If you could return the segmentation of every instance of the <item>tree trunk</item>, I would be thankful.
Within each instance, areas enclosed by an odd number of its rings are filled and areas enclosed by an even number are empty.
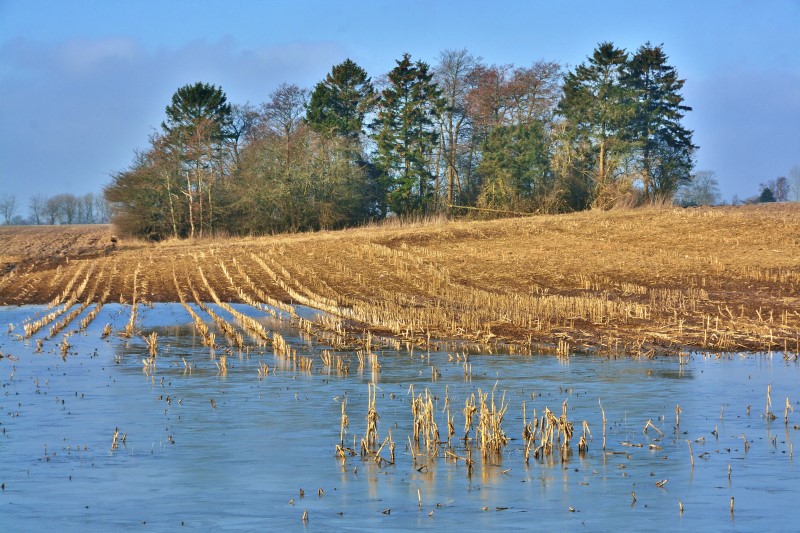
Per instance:
[[[189,170],[186,171],[187,185],[187,191],[186,191],[188,203],[188,209],[190,228],[190,238],[194,238],[195,234],[194,218],[193,197],[192,187],[191,180],[191,174]]]
[[[203,238],[204,220],[203,192],[203,183],[202,174],[199,162],[198,163],[196,172],[198,207],[198,215],[199,237]]]
[[[165,174],[167,186],[167,193],[169,205],[170,217],[173,233],[173,237],[177,239],[178,238],[178,234],[176,221],[173,200],[173,194],[171,191],[171,185],[170,174],[168,170]]]
[[[605,173],[605,140],[601,140],[599,144],[599,165],[597,188],[597,195],[595,199],[595,204],[599,207],[603,208],[605,203],[603,197],[606,193],[606,186],[605,182],[606,178]]]

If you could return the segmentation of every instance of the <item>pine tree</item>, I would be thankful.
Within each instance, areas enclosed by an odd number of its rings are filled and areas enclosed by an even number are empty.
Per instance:
[[[691,107],[683,105],[683,98],[680,93],[685,81],[679,78],[675,68],[667,64],[667,57],[661,46],[654,46],[647,43],[639,48],[629,63],[624,81],[634,93],[636,104],[635,115],[630,127],[626,129],[631,141],[635,143],[640,154],[643,191],[646,199],[671,198],[680,184],[690,179],[693,162],[692,153],[696,148],[692,142],[692,132],[681,125],[680,121]]]
[[[626,184],[618,182],[618,174],[626,158],[630,156],[631,149],[626,130],[634,114],[634,99],[631,89],[623,82],[628,62],[628,55],[625,50],[616,48],[611,42],[600,44],[586,63],[578,66],[564,78],[563,95],[558,107],[561,114],[567,121],[567,127],[572,143],[592,161],[594,192],[592,205],[603,208],[610,207]]]
[[[197,232],[202,237],[205,228],[212,230],[214,218],[214,203],[213,186],[223,173],[223,161],[226,141],[230,135],[232,109],[223,90],[211,84],[198,83],[181,87],[173,95],[171,105],[166,107],[167,120],[161,124],[171,151],[179,154],[182,163],[181,176],[174,176],[170,181],[169,194],[173,194],[171,187],[179,182],[185,184],[181,191],[186,200],[189,226],[189,236],[193,238]]]
[[[220,140],[228,135],[231,121],[231,105],[227,102],[227,98],[221,87],[198,82],[193,85],[186,85],[180,88],[172,95],[172,104],[166,107],[167,120],[161,124],[166,134],[171,135],[177,134],[187,138],[195,135],[199,127],[204,127],[208,130],[215,140]]]
[[[772,189],[768,187],[764,187],[761,192],[758,198],[758,203],[768,203],[775,202],[776,200]]]
[[[387,207],[396,214],[425,213],[432,208],[434,197],[434,176],[429,167],[430,158],[438,140],[438,134],[434,125],[443,105],[440,91],[432,79],[428,65],[422,61],[412,62],[409,54],[404,54],[402,59],[397,61],[397,65],[388,75],[388,86],[382,91],[377,107],[377,116],[373,126],[376,149],[375,162],[380,172],[386,200],[383,209],[385,215]]]
[[[373,104],[375,92],[372,83],[365,70],[348,58],[342,63],[334,66],[325,79],[316,85],[311,95],[306,114],[306,121],[313,130],[324,135],[340,135],[352,141],[358,141],[363,128],[364,118]]]
[[[482,146],[482,160],[477,170],[483,181],[482,193],[479,200],[482,205],[489,208],[528,211],[544,207],[552,188],[552,175],[549,164],[550,155],[544,125],[541,121],[532,120],[531,123],[497,127],[490,134]]]

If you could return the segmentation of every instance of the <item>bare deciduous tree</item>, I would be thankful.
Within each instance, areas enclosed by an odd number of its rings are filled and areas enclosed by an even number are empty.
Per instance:
[[[562,70],[558,62],[536,61],[529,67],[521,67],[514,70],[506,91],[510,107],[509,112],[515,124],[527,124],[532,120],[537,119],[544,123],[549,122],[560,97]]]
[[[679,205],[686,206],[693,206],[714,205],[718,203],[720,198],[719,185],[717,180],[713,171],[698,171],[692,177],[691,181],[679,187],[675,200]]]
[[[110,222],[111,212],[111,207],[109,203],[102,194],[98,195],[95,195],[94,201],[95,205],[94,209],[96,214],[96,222],[100,224],[106,224]]]
[[[300,127],[305,113],[308,95],[309,91],[294,84],[282,83],[276,90],[271,93],[269,102],[263,104],[262,111],[266,128],[284,139],[286,163],[287,168],[291,161],[291,153],[292,141],[295,133]]]
[[[240,161],[239,156],[242,145],[253,140],[254,133],[258,119],[258,111],[249,102],[241,105],[235,103],[232,107],[231,123],[229,140],[231,144],[234,158],[234,163],[237,167]]]
[[[467,95],[477,86],[475,72],[481,65],[481,58],[472,55],[465,49],[459,50],[446,50],[441,53],[434,71],[434,80],[442,91],[442,96],[445,100],[445,107],[439,118],[441,152],[445,161],[446,187],[445,193],[448,205],[454,205],[456,194],[461,192],[461,170],[470,171],[469,161],[463,166],[460,161],[468,150],[472,126],[471,116],[468,112]]]
[[[76,223],[79,216],[79,212],[80,202],[76,196],[69,194],[57,195],[61,204],[61,224],[72,224]]]
[[[4,221],[4,224],[8,225],[11,224],[17,209],[17,204],[16,197],[13,195],[3,194],[0,198],[0,213],[3,217]]]
[[[764,189],[769,189],[772,195],[773,200],[769,201],[783,202],[789,200],[790,185],[788,179],[784,176],[758,184],[763,194]]]
[[[494,127],[501,125],[505,122],[510,105],[506,92],[513,65],[492,65],[490,66],[482,66],[476,69],[473,74],[475,87],[468,93],[467,100],[470,114],[475,121],[477,126],[484,130],[486,134]]]
[[[58,221],[60,216],[61,206],[58,197],[53,197],[47,199],[44,207],[42,213],[43,218],[46,224],[51,225],[55,225]]]
[[[85,224],[95,224],[94,201],[94,196],[90,193],[78,198],[79,202],[79,218],[78,222]]]
[[[774,185],[773,192],[777,202],[781,202],[788,201],[789,198],[790,188],[789,182],[787,178],[782,176],[777,178]]]
[[[29,209],[32,223],[39,225],[43,223],[44,213],[48,199],[46,195],[42,194],[35,194],[30,198],[29,205]]]

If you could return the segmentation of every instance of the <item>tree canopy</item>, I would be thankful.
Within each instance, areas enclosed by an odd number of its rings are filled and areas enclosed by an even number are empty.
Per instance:
[[[167,118],[162,124],[162,128],[167,135],[177,135],[185,140],[201,133],[200,129],[205,129],[205,133],[216,140],[220,140],[228,134],[231,123],[231,106],[227,101],[227,97],[220,87],[204,83],[198,82],[193,85],[186,85],[178,89],[172,96],[171,104],[166,107],[166,114]]]
[[[625,50],[616,48],[612,43],[601,43],[590,58],[565,76],[564,93],[558,108],[565,119],[569,141],[581,155],[586,166],[582,169],[591,183],[593,206],[608,208],[635,189],[648,201],[672,197],[681,183],[689,180],[693,162],[692,132],[684,128],[680,122],[689,107],[683,105],[682,88],[685,81],[678,78],[675,68],[666,64],[667,58],[661,46],[643,45],[631,58]]]
[[[105,191],[118,225],[134,234],[158,237],[201,237],[219,232],[242,234],[344,227],[394,215],[459,214],[494,216],[498,213],[558,212],[663,201],[691,190],[694,149],[691,132],[681,124],[688,111],[681,94],[684,83],[661,46],[645,43],[633,55],[609,42],[599,44],[585,62],[566,72],[557,62],[538,60],[524,66],[487,64],[464,49],[443,51],[432,66],[403,53],[391,70],[374,83],[366,71],[349,58],[336,65],[310,90],[288,82],[277,86],[261,105],[231,105],[221,87],[200,82],[178,88],[166,109],[162,127],[128,169],[115,173]]]
[[[440,90],[433,81],[433,76],[427,64],[421,61],[413,63],[409,54],[404,54],[393,70],[389,72],[387,85],[381,93],[377,108],[377,117],[373,124],[376,146],[375,161],[381,175],[382,182],[386,190],[386,203],[395,214],[426,213],[432,209],[434,197],[432,155],[439,137],[438,132],[434,126],[443,106]]]
[[[374,103],[375,91],[372,83],[366,71],[348,58],[342,63],[334,66],[325,79],[317,84],[311,94],[306,114],[306,120],[311,128],[318,133],[342,136],[354,142],[358,141],[363,129],[366,114],[370,111]]]

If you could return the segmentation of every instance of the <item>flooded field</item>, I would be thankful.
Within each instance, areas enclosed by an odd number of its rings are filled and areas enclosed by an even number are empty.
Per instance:
[[[23,322],[47,314],[44,306],[0,307],[0,484],[0,530],[106,531],[113,528],[234,530],[293,529],[340,531],[431,529],[579,529],[790,530],[796,528],[800,493],[792,444],[799,436],[800,364],[782,354],[671,357],[634,359],[573,355],[567,357],[478,353],[443,345],[429,351],[372,341],[372,357],[359,357],[355,350],[327,351],[325,343],[253,307],[235,304],[234,309],[282,336],[295,356],[275,355],[275,347],[246,337],[243,351],[228,345],[224,331],[213,328],[218,346],[211,350],[180,303],[138,307],[137,335],[122,337],[131,314],[128,305],[106,304],[83,331],[66,336],[75,324],[49,338],[47,326],[25,339]],[[477,445],[481,395],[507,441],[485,457]],[[427,422],[436,424],[433,449],[414,439],[416,417],[412,405],[430,405]],[[548,453],[542,432],[548,409],[553,418],[569,422],[571,441],[566,449],[561,432]],[[362,456],[359,443],[368,435],[368,417],[376,426],[375,444]],[[472,397],[478,398],[471,428],[463,411]],[[233,323],[228,310],[209,304],[214,313]],[[76,325],[93,307],[89,307],[73,318]],[[146,338],[155,333],[152,357]],[[343,405],[349,424],[342,430]]]

